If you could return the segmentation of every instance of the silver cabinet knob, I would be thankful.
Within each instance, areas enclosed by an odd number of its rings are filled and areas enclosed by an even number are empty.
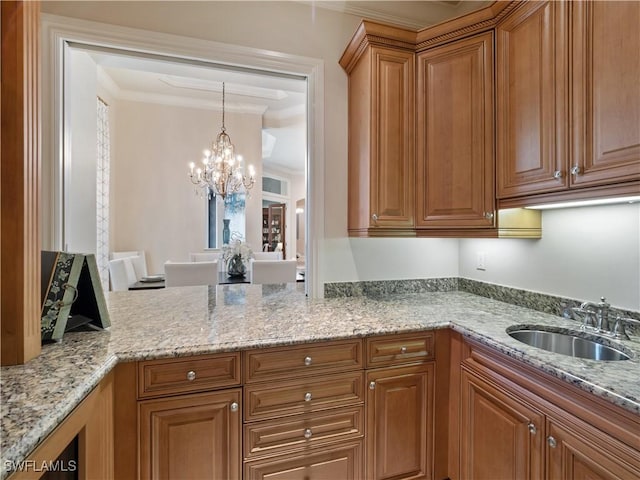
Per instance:
[[[534,435],[537,433],[537,430],[534,424],[533,423],[529,423],[528,425],[528,429],[531,434]]]
[[[310,392],[307,392],[306,394],[305,392],[304,399],[307,403],[308,402],[312,400],[312,394]]]
[[[400,351],[403,355],[404,354],[407,352],[407,348],[406,346],[402,346],[400,349]]]
[[[186,377],[188,381],[192,381],[195,380],[196,376],[196,375],[195,371],[192,370],[188,372],[187,373]]]
[[[369,389],[372,390],[374,390],[376,386],[376,382],[375,381],[371,381],[369,385]]]
[[[312,358],[309,356],[308,356],[304,358],[304,363],[306,366],[310,366],[312,363]]]
[[[304,436],[306,439],[310,439],[312,436],[312,430],[309,428],[308,428],[304,430]]]
[[[484,217],[488,220],[492,220],[494,217],[494,213],[492,212],[484,212]]]
[[[582,174],[582,170],[580,166],[578,165],[576,165],[571,168],[570,173],[575,176],[580,175]]]
[[[371,217],[375,224],[376,222],[377,224],[378,216],[378,215],[374,213]]]
[[[549,436],[547,439],[547,444],[548,442],[549,447],[554,448],[556,448],[557,444],[557,443],[554,437],[553,436]]]
[[[239,408],[239,406],[237,402],[232,402],[230,406],[230,410],[233,412],[237,412]]]
[[[562,178],[563,176],[563,175],[562,171],[558,170],[556,170],[553,175],[553,178],[558,180]]]

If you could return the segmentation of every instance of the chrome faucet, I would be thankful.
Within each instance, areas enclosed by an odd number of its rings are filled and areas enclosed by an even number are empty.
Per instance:
[[[609,310],[610,304],[606,302],[605,297],[601,297],[600,302],[598,303],[586,301],[581,304],[579,310],[587,316],[591,315],[595,316],[596,321],[594,327],[599,331],[603,330],[607,331],[611,331],[609,323]]]

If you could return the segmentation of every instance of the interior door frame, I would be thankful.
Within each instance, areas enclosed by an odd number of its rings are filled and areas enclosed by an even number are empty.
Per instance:
[[[42,160],[43,179],[42,184],[42,244],[45,249],[59,250],[63,248],[65,151],[65,139],[64,110],[65,106],[64,85],[65,50],[72,44],[119,49],[142,55],[157,55],[186,60],[262,70],[266,72],[298,75],[307,79],[307,117],[306,192],[307,206],[305,210],[307,239],[306,252],[305,292],[313,298],[323,298],[323,285],[320,281],[319,255],[321,241],[324,237],[324,61],[319,59],[162,33],[117,26],[53,15],[42,14],[43,69],[42,82]]]

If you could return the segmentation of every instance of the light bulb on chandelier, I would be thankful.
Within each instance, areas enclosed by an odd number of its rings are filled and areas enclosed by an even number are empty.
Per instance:
[[[225,84],[222,83],[222,124],[221,131],[217,136],[210,149],[204,150],[203,167],[198,169],[193,161],[189,165],[190,169],[189,176],[197,191],[204,192],[209,196],[221,197],[223,202],[227,196],[236,193],[240,193],[243,189],[247,194],[255,182],[255,170],[252,165],[248,166],[248,176],[245,175],[242,163],[242,156],[234,153],[235,148],[226,132],[225,123]]]

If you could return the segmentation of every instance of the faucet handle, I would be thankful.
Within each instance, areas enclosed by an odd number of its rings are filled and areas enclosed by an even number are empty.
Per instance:
[[[603,296],[600,298],[601,302],[601,307],[609,307],[610,305],[610,304],[606,302],[606,298]]]
[[[613,330],[613,335],[622,337],[625,339],[630,339],[628,334],[626,330],[625,331],[625,326],[629,326],[633,325],[640,328],[640,320],[629,318],[621,317],[619,314],[616,318]]]

